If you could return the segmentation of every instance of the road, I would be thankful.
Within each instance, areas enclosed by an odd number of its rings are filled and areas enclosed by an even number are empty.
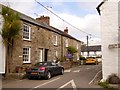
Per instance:
[[[11,88],[12,88],[11,90],[13,90],[14,87],[15,88],[21,88],[23,90],[26,88],[28,90],[34,90],[38,89],[39,90],[43,90],[43,88],[46,89],[44,88],[48,88],[52,90],[54,89],[55,90],[62,90],[62,88],[68,88],[70,89],[71,87],[71,90],[77,90],[79,88],[100,88],[100,86],[96,85],[95,85],[92,83],[95,78],[97,75],[97,74],[101,72],[101,64],[97,65],[83,65],[76,67],[66,70],[65,69],[64,75],[60,75],[53,77],[49,80],[39,79],[41,80],[31,80],[25,79],[21,80],[17,80],[5,83],[4,80],[2,85],[3,87],[4,88],[8,88],[8,90]],[[6,89],[2,89],[4,90]]]

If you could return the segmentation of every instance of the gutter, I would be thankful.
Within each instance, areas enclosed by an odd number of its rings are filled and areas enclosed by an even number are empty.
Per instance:
[[[106,2],[104,1],[109,1],[107,0],[103,0],[96,8],[99,14],[100,15],[101,15],[100,11],[100,7]]]

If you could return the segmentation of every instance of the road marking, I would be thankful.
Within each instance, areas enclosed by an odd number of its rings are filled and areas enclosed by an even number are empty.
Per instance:
[[[91,68],[86,68],[88,70]]]
[[[76,71],[72,71],[75,72],[80,72],[80,70],[74,70]]]
[[[72,70],[66,70],[63,72],[70,72]]]
[[[93,82],[98,75],[102,70],[100,70],[95,76],[89,83],[90,84]]]
[[[24,80],[17,80],[19,81],[15,81],[18,82],[22,82]]]
[[[70,81],[63,85],[57,89],[55,90],[59,90],[65,87],[66,86],[71,83],[73,88],[73,90],[77,90],[74,80],[70,80]]]
[[[29,90],[32,90],[39,87],[43,86],[47,84],[55,81],[61,78],[59,77],[57,78],[52,80],[44,83],[40,85],[34,87]]]

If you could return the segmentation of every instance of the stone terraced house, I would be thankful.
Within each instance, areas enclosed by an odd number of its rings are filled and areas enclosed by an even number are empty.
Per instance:
[[[20,34],[20,38],[15,42],[13,50],[13,58],[10,62],[10,68],[9,68],[11,73],[13,73],[15,72],[15,68],[19,66],[23,67],[27,67],[33,65],[38,62],[54,60],[58,60],[56,59],[62,60],[64,56],[66,56],[67,51],[66,48],[66,47],[71,46],[75,47],[78,51],[75,56],[74,59],[75,60],[79,60],[79,56],[81,51],[81,41],[80,41],[68,34],[68,28],[65,29],[64,32],[58,29],[51,26],[50,25],[50,18],[46,16],[42,16],[38,18],[34,19],[28,16],[21,13],[20,12],[20,16],[22,25]]]

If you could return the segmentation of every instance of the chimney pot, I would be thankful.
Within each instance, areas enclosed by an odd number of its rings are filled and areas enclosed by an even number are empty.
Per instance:
[[[68,28],[67,26],[65,30],[64,28],[64,33],[68,34]]]
[[[50,25],[50,17],[49,16],[45,16],[43,15],[38,18],[35,19],[37,20],[48,25]]]

